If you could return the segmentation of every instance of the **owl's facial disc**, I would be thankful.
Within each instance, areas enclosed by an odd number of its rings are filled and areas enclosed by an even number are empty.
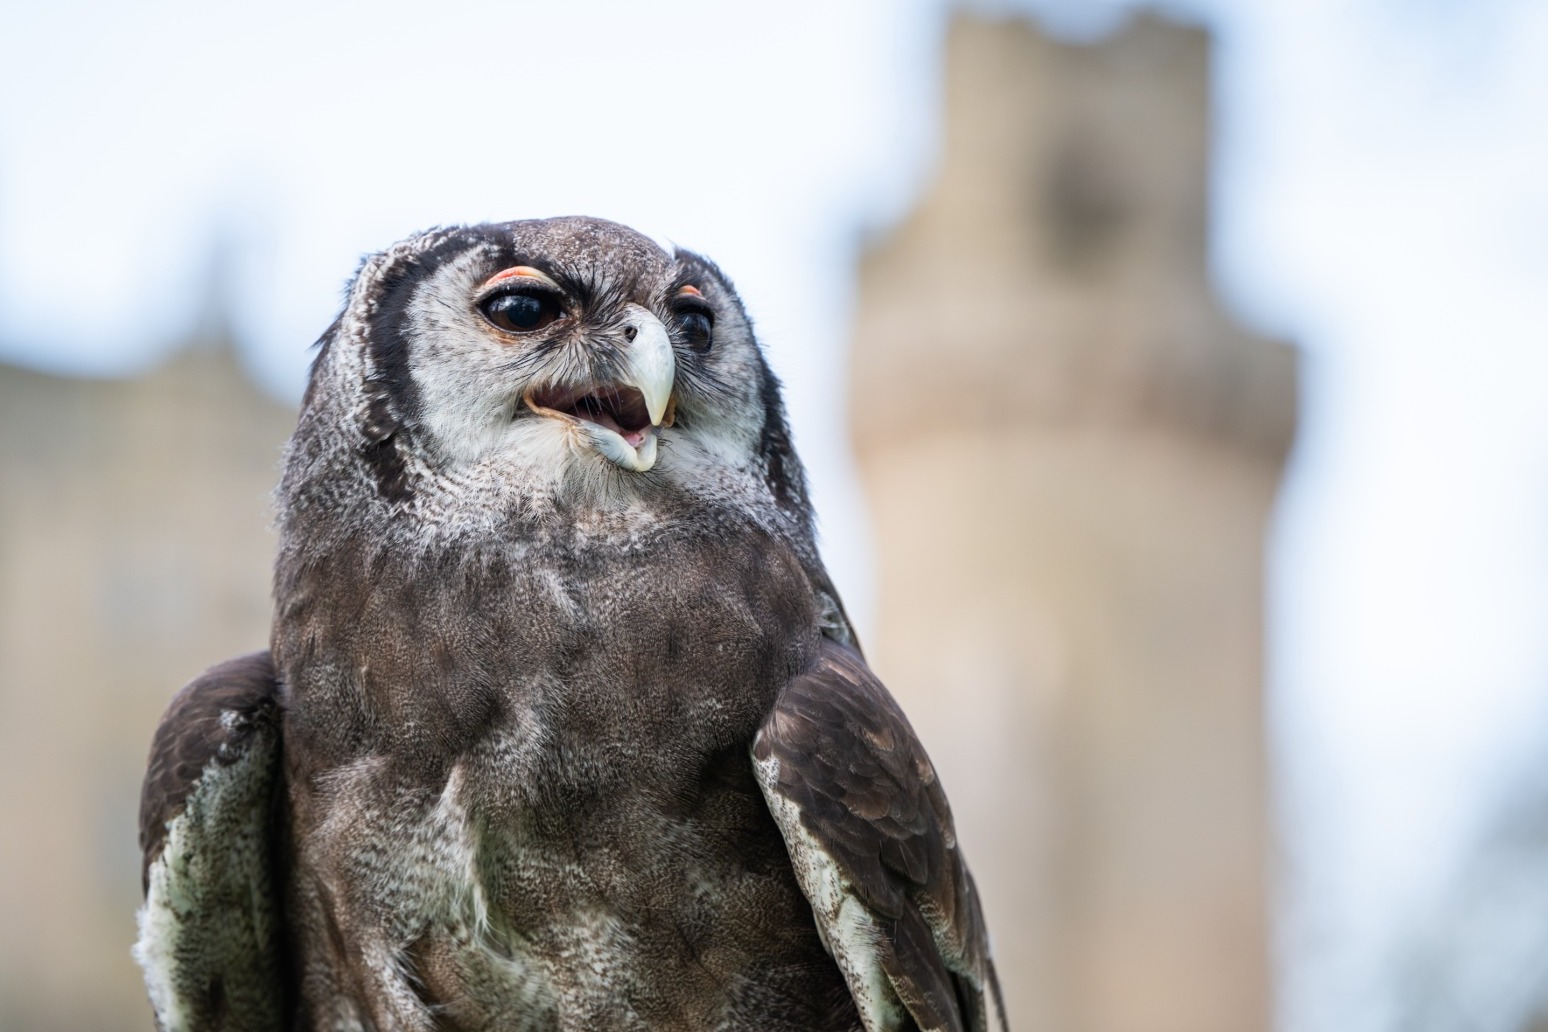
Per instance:
[[[672,425],[675,404],[673,396],[676,368],[670,337],[658,317],[638,305],[629,305],[626,332],[629,339],[619,380],[610,383],[562,384],[530,388],[522,395],[526,407],[539,415],[565,422],[580,441],[591,446],[615,465],[640,473],[653,468],[657,458],[657,428]]]

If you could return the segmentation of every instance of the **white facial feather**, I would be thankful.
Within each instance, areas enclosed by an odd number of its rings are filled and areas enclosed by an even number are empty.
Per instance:
[[[489,253],[473,246],[440,266],[428,280],[418,285],[403,318],[418,406],[413,430],[422,453],[405,456],[416,483],[415,506],[430,524],[485,528],[509,512],[543,506],[550,500],[578,508],[625,508],[643,496],[652,484],[668,483],[694,496],[744,502],[753,512],[770,512],[773,501],[753,461],[765,417],[756,392],[762,371],[747,327],[731,323],[717,341],[717,375],[721,383],[712,396],[696,396],[688,380],[678,379],[681,420],[677,426],[651,428],[634,447],[612,430],[592,423],[538,415],[526,409],[521,397],[531,388],[585,383],[590,373],[580,346],[552,348],[540,356],[491,332],[474,302],[489,268]],[[653,419],[665,414],[675,366],[668,330],[654,313],[632,303],[624,308],[636,326],[634,344],[625,354],[624,379],[638,382]],[[361,338],[333,371],[336,379],[353,374],[364,382],[372,376],[359,362],[371,353]],[[357,420],[368,420],[371,406],[364,399],[354,408]],[[351,306],[371,314],[358,289]]]

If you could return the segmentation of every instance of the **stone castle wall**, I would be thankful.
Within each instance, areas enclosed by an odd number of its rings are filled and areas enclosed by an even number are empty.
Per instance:
[[[295,412],[256,391],[227,347],[213,344],[187,349],[140,378],[110,381],[63,378],[0,366],[0,785],[0,937],[0,1029],[38,1031],[150,1029],[152,1021],[140,974],[129,953],[139,899],[138,794],[152,732],[177,685],[220,659],[268,646],[271,541],[268,500]]]

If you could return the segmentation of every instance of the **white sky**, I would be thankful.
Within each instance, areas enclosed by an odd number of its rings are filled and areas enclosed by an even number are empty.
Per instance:
[[[1284,995],[1286,1026],[1295,1030],[1393,1028],[1394,959],[1410,948],[1430,906],[1512,781],[1548,741],[1548,320],[1548,4],[1276,1],[1222,12],[1228,36],[1220,53],[1222,130],[1216,268],[1238,306],[1303,343],[1307,353],[1303,435],[1281,511],[1274,557],[1273,694],[1298,911],[1284,929],[1286,949],[1301,961]]]
[[[202,267],[219,239],[236,255],[238,324],[254,371],[278,393],[298,395],[309,343],[330,319],[357,257],[429,224],[579,212],[611,217],[710,254],[739,282],[787,390],[800,448],[812,471],[830,566],[863,620],[871,609],[863,512],[843,440],[844,353],[859,234],[894,219],[926,178],[937,111],[939,0],[761,4],[464,3],[234,5],[55,2],[0,14],[0,358],[59,370],[120,373],[142,367],[194,320]],[[1527,0],[1196,0],[1173,6],[1218,28],[1215,263],[1223,294],[1243,319],[1306,348],[1303,435],[1287,484],[1272,561],[1272,686],[1291,897],[1282,1024],[1291,1032],[1391,1028],[1388,961],[1432,903],[1502,788],[1542,747],[1548,696],[1548,5]],[[1126,4],[1026,2],[1075,35],[1096,31]]]

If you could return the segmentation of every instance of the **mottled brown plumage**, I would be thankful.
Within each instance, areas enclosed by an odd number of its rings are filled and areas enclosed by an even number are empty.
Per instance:
[[[281,482],[272,653],[219,667],[178,695],[155,739],[142,810],[147,886],[139,952],[162,1027],[205,1029],[987,1029],[991,972],[979,904],[956,844],[945,797],[907,720],[864,665],[813,543],[810,509],[774,382],[731,285],[710,263],[599,220],[567,219],[431,231],[368,260],[320,350]]]
[[[984,988],[993,981],[984,922],[974,884],[958,849],[947,799],[929,760],[902,711],[854,649],[828,641],[814,667],[785,685],[754,742],[753,757],[768,772],[766,790],[795,807],[802,827],[821,848],[853,895],[874,917],[881,934],[873,955],[913,1019],[925,1028],[987,1028]]]

